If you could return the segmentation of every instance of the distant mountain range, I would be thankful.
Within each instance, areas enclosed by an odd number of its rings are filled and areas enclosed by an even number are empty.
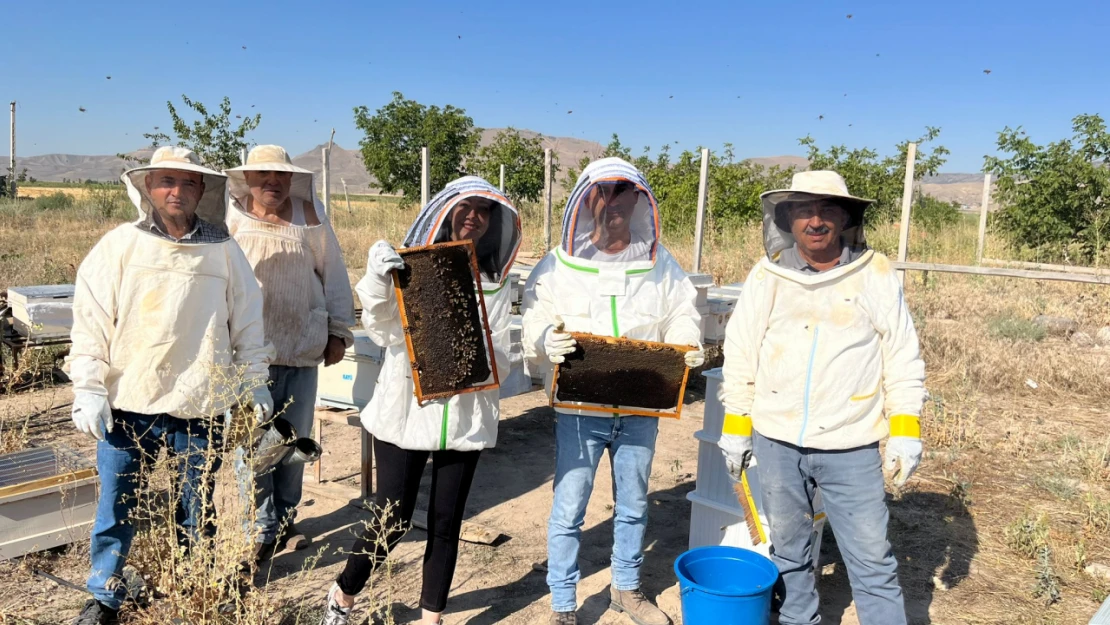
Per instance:
[[[113,155],[90,155],[49,154],[29,157],[17,157],[16,172],[26,168],[29,176],[41,181],[115,181],[130,164]],[[331,185],[333,194],[342,192],[344,181],[350,193],[379,193],[376,181],[365,169],[359,151],[334,145],[331,154]],[[925,178],[921,184],[921,191],[945,201],[951,201],[977,208],[981,199],[982,174],[947,173]],[[569,167],[575,167],[583,155],[595,159],[603,153],[605,147],[597,142],[569,137],[551,137],[529,130],[520,129],[520,135],[530,138],[540,136],[544,148],[551,148],[559,161],[562,177]],[[803,169],[808,168],[808,160],[802,156],[784,155],[780,156],[751,158],[747,161],[767,166],[792,167]],[[294,164],[314,172],[319,179],[322,169],[321,152],[325,145],[321,144],[293,158]],[[481,130],[480,145],[488,145],[502,129],[494,128]],[[133,151],[127,155],[140,160],[149,159],[153,149],[148,147]],[[2,156],[0,162],[7,163],[7,156]]]

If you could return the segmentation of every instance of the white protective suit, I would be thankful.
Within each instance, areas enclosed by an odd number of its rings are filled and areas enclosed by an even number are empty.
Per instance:
[[[766,255],[751,269],[726,331],[721,399],[728,415],[751,416],[751,427],[763,436],[802,447],[830,450],[849,449],[873,443],[888,435],[918,437],[918,422],[924,397],[924,367],[914,326],[896,273],[887,257],[867,248],[855,261],[818,273],[805,273],[776,264],[780,253],[796,244],[786,221],[768,204],[763,218]],[[841,237],[845,244],[860,249],[866,248],[861,217],[852,221]]]
[[[182,148],[162,148],[170,157],[163,166],[153,165],[133,169],[120,176],[140,217],[135,223],[122,224],[105,235],[92,249],[78,268],[73,306],[72,349],[67,363],[75,391],[107,396],[111,408],[150,415],[164,413],[182,419],[219,415],[237,401],[240,385],[265,387],[272,348],[264,338],[261,292],[241,248],[228,236],[213,243],[177,243],[139,227],[153,209],[145,193],[145,174],[165,167],[202,172],[205,187],[196,215],[226,234],[227,185],[225,176],[189,162]]]
[[[408,450],[446,450],[471,451],[495,447],[499,415],[499,390],[495,388],[428,401],[422,408],[417,402],[405,340],[391,276],[383,278],[368,271],[355,288],[363,307],[362,322],[370,339],[385,348],[385,356],[372,399],[361,413],[362,424],[374,437]],[[506,278],[518,251],[522,236],[519,214],[501,192],[481,178],[468,176],[452,181],[424,207],[404,239],[404,247],[415,247],[450,241],[450,213],[461,200],[471,197],[481,197],[498,203],[491,212],[489,229],[476,246],[482,277],[482,291],[492,337],[495,364],[500,379],[505,379],[510,370],[510,322],[512,304]]]
[[[696,290],[686,274],[659,241],[660,222],[657,204],[646,178],[630,164],[618,158],[605,158],[592,163],[584,169],[566,204],[561,245],[548,253],[532,272],[526,284],[522,306],[523,322],[522,337],[524,352],[531,371],[543,371],[549,392],[554,368],[545,353],[544,336],[548,329],[563,323],[566,331],[696,346],[701,347],[700,316],[695,306]],[[631,241],[629,248],[641,259],[628,261],[617,255],[620,260],[607,260],[590,241],[596,219],[585,203],[594,187],[601,189],[621,182],[632,183],[639,191],[637,203],[630,217]],[[613,416],[612,412],[593,410],[559,410],[563,412],[588,416]]]

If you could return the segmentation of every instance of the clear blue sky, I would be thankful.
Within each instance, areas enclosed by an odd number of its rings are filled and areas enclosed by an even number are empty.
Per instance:
[[[898,140],[917,136],[927,124],[942,127],[941,142],[953,151],[945,171],[978,171],[1002,127],[1022,125],[1038,143],[1070,136],[1070,118],[1083,112],[1110,115],[1110,76],[1105,45],[1110,6],[1105,0],[1039,2],[1016,0],[907,2],[840,0],[564,3],[560,2],[317,2],[216,3],[90,2],[5,2],[0,13],[6,32],[0,40],[0,98],[19,101],[19,154],[108,154],[142,147],[141,133],[169,125],[164,101],[186,94],[210,105],[229,95],[238,113],[262,113],[262,124],[252,140],[284,144],[294,155],[325,141],[332,126],[339,144],[353,149],[361,136],[353,124],[353,106],[380,107],[395,90],[426,104],[452,104],[466,109],[478,126],[529,128],[546,134],[606,141],[613,131],[636,149],[678,141],[677,149],[733,143],[740,157],[802,154],[796,139],[811,133],[821,145],[872,146],[887,154]]]

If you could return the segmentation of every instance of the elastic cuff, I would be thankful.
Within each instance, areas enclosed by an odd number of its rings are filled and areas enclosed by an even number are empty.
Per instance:
[[[911,415],[894,415],[889,418],[889,422],[890,436],[897,437],[920,438],[920,422],[919,417]]]
[[[749,437],[752,435],[752,424],[751,417],[747,415],[726,414],[723,422],[722,434]]]

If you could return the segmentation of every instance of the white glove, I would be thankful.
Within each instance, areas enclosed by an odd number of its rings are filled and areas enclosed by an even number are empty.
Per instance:
[[[704,350],[696,345],[693,346],[699,348],[685,353],[685,363],[687,367],[693,369],[699,367],[705,363],[705,355]]]
[[[725,458],[726,466],[731,478],[736,481],[740,481],[742,472],[746,469],[750,461],[752,453],[752,437],[726,434],[721,434],[718,444]]]
[[[255,385],[255,383],[247,381],[243,383],[240,393],[241,398],[249,396],[250,405],[252,406],[256,423],[260,425],[268,421],[273,416],[273,402],[271,394],[266,385]]]
[[[78,430],[98,440],[103,440],[105,431],[110,433],[113,428],[113,421],[110,407],[106,396],[84,391],[76,391],[72,406],[72,418],[75,425]]]
[[[892,479],[895,486],[899,487],[903,486],[916,470],[920,463],[923,450],[921,439],[913,437],[899,436],[891,436],[888,441],[885,449],[884,470],[894,473]]]
[[[371,246],[368,256],[367,267],[367,271],[384,278],[389,276],[392,270],[399,270],[404,267],[404,263],[402,259],[389,243],[383,240],[380,240]]]
[[[544,350],[550,362],[557,364],[565,361],[565,356],[573,352],[577,345],[575,339],[568,333],[564,331],[556,329],[556,326],[549,326],[545,329],[544,336]]]

